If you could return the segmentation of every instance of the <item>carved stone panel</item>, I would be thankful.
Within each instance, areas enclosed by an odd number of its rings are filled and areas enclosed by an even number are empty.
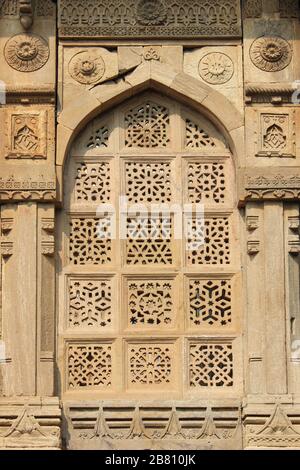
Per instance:
[[[25,112],[25,108],[24,111],[18,111],[10,113],[7,113],[7,124],[6,147],[6,158],[11,159],[20,159],[24,158],[35,159],[47,159],[47,111],[37,111]]]
[[[237,37],[241,34],[240,11],[239,1],[233,0],[228,0],[224,3],[217,0],[203,3],[199,0],[194,0],[187,2],[174,2],[170,0],[139,0],[135,2],[131,0],[122,1],[114,0],[109,4],[103,1],[89,0],[88,5],[88,10],[84,10],[82,0],[61,0],[59,10],[59,31],[61,37],[76,37],[129,38],[184,38],[197,38],[210,36],[231,37]]]
[[[256,166],[275,165],[285,165],[290,166],[296,164],[293,160],[297,158],[297,137],[296,133],[297,123],[297,111],[291,107],[284,110],[267,107],[255,107],[247,109],[246,113],[247,135],[246,134],[247,144],[247,157],[249,164]]]

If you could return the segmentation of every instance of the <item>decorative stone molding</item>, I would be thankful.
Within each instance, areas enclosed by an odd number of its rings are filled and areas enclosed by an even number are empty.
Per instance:
[[[6,104],[20,104],[24,105],[31,104],[55,104],[55,91],[53,87],[51,88],[47,86],[32,87],[10,86],[8,85],[6,88]]]
[[[273,408],[267,419],[265,419],[267,405],[256,405],[253,409],[246,412],[246,416],[244,422],[246,433],[246,443],[247,447],[300,447],[300,430],[297,418],[298,412],[289,406],[285,407],[278,403]]]
[[[247,170],[241,177],[240,183],[241,185],[241,194],[243,194],[240,201],[253,200],[268,200],[273,199],[282,200],[286,199],[291,200],[291,199],[296,200],[300,198],[300,177],[299,168],[295,169],[280,168],[276,169],[272,168],[272,170]]]
[[[37,398],[28,399],[27,403],[18,399],[7,399],[3,401],[0,406],[1,415],[0,418],[0,448],[5,449],[37,449],[41,448],[58,449],[60,446],[60,412],[58,400],[54,398]]]
[[[48,60],[50,52],[47,41],[42,37],[35,34],[28,33],[26,34],[22,34],[16,35],[9,39],[5,45],[4,54],[7,63],[14,69],[20,72],[32,72],[38,70],[44,66]]]
[[[67,447],[71,449],[82,448],[112,448],[117,449],[129,447],[131,441],[145,445],[149,445],[153,448],[180,448],[184,446],[188,448],[212,448],[226,449],[241,448],[241,428],[239,407],[235,404],[230,407],[223,407],[218,410],[218,405],[214,404],[213,411],[211,406],[206,404],[202,406],[190,404],[174,403],[167,404],[143,403],[137,405],[133,403],[123,403],[119,405],[107,403],[89,403],[66,403],[66,413],[72,424],[71,437]],[[94,429],[87,428],[81,418],[85,416],[87,411],[94,425]]]
[[[206,82],[210,84],[216,85],[220,85],[225,83],[229,81],[232,77],[234,72],[234,67],[233,63],[231,59],[227,54],[221,53],[212,52],[207,54],[200,59],[199,64],[199,74],[202,79]]]
[[[54,180],[46,180],[42,174],[35,180],[30,178],[24,179],[16,179],[13,175],[7,178],[0,177],[0,200],[4,201],[6,200],[10,201],[11,200],[38,200],[45,201],[49,200],[53,201],[56,197],[56,184]]]
[[[245,98],[246,104],[252,104],[270,103],[276,105],[291,103],[292,101],[292,96],[295,90],[291,85],[283,85],[279,83],[277,84],[260,85],[252,84],[246,85],[245,90]]]
[[[61,0],[59,8],[59,33],[61,37],[98,37],[115,39],[120,38],[158,38],[196,38],[212,36],[227,37],[241,37],[240,6],[238,0],[228,0],[224,2],[216,0],[205,3],[199,0],[192,0],[181,2],[170,0],[141,0],[137,1],[129,0],[112,0],[109,5],[105,0],[91,0],[89,4],[88,15],[83,7],[85,3],[83,0]]]
[[[290,63],[292,58],[292,49],[289,43],[283,37],[278,36],[269,37],[263,36],[256,39],[252,44],[249,52],[251,60],[256,67],[263,71],[268,72],[276,72],[282,70],[287,67]]]

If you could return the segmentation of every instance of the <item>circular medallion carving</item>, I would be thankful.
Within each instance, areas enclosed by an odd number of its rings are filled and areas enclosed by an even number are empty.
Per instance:
[[[206,82],[212,84],[223,84],[230,80],[233,75],[234,69],[233,63],[230,57],[222,53],[218,53],[212,52],[207,54],[200,59],[198,68],[200,77]]]
[[[5,59],[10,66],[16,70],[23,72],[30,72],[38,70],[45,65],[49,57],[49,48],[45,39],[37,35],[28,33],[29,34],[22,34],[14,36],[7,41],[4,51]]]
[[[166,13],[167,13],[165,5],[162,0],[140,0],[137,4],[136,9],[136,13],[137,19],[140,24],[147,25],[158,25],[163,23],[166,17]]]
[[[103,76],[105,72],[105,64],[101,56],[95,51],[84,51],[78,53],[74,55],[69,64],[69,72],[73,79],[83,84],[91,84],[96,82],[100,80]]]
[[[257,39],[253,42],[250,48],[250,57],[254,65],[261,70],[269,72],[278,71],[282,70],[288,66],[291,61],[292,55],[292,51],[291,47],[288,42],[283,38],[278,36],[272,37],[265,37],[265,36]]]

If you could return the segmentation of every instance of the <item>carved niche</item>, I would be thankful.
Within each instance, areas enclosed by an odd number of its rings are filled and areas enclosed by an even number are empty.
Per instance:
[[[7,113],[6,150],[5,159],[47,159],[47,112],[44,110],[33,111],[29,112],[15,110]]]
[[[284,113],[260,112],[257,116],[257,127],[256,152],[256,157],[295,157],[295,116],[294,112],[290,113]]]
[[[111,2],[91,0],[87,2],[82,0],[61,0],[59,8],[59,31],[61,37],[70,37],[81,36],[108,37],[115,39],[119,37],[136,38],[146,37],[191,38],[214,36],[229,37],[241,36],[240,2],[236,0],[221,1],[217,0],[204,1],[198,0],[181,1],[167,0],[112,0]]]

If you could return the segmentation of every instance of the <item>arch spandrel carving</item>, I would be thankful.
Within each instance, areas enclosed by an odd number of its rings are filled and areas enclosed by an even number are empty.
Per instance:
[[[73,106],[69,106],[67,111],[63,110],[58,120],[58,151],[57,158],[58,172],[60,173],[64,164],[73,140],[91,119],[108,110],[112,106],[120,103],[136,93],[150,88],[187,104],[202,114],[207,115],[222,132],[226,135],[229,145],[238,167],[244,166],[244,121],[239,111],[220,93],[215,91],[209,86],[182,72],[176,73],[166,65],[159,63],[152,64],[145,63],[126,77],[126,82],[121,82],[114,84],[110,84],[108,89],[101,85],[90,90],[84,90],[74,102]]]

